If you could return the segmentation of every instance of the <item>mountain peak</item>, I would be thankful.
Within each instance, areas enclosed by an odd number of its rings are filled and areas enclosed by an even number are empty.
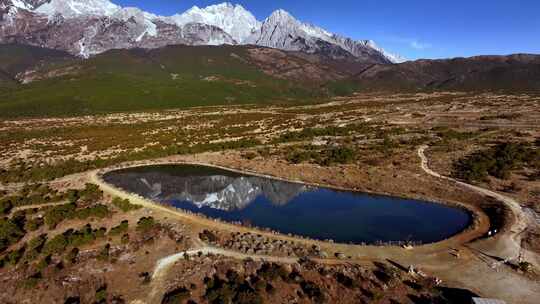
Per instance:
[[[298,20],[287,11],[282,9],[277,9],[279,10],[275,10],[267,19],[268,20],[292,20],[296,21]]]
[[[212,5],[205,8],[194,7],[182,14],[178,14],[170,17],[177,25],[184,25],[190,23],[201,23],[215,26],[230,34],[237,43],[241,43],[245,41],[247,37],[251,34],[254,29],[260,26],[260,22],[248,11],[239,5],[234,5],[228,2]]]

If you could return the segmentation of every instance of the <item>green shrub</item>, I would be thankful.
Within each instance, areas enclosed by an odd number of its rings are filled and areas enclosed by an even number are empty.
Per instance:
[[[0,252],[4,251],[7,247],[18,242],[18,241],[24,237],[25,233],[23,229],[24,223],[21,223],[21,220],[18,218],[6,219],[8,218],[0,218]]]
[[[19,248],[21,249],[10,251],[12,252],[7,253],[6,257],[6,262],[11,265],[17,265],[22,258],[24,254],[26,249],[24,245],[23,247]]]
[[[44,247],[43,252],[48,255],[57,254],[63,253],[68,245],[69,245],[67,237],[63,234],[60,234],[47,241]]]
[[[52,259],[51,255],[47,255],[42,259],[40,261],[36,266],[36,269],[39,271],[41,271],[48,267],[52,261]]]
[[[121,198],[117,197],[115,197],[112,202],[115,206],[124,212],[127,212],[140,209],[142,207],[138,205],[131,204],[129,200],[127,199],[122,200]]]
[[[511,171],[517,169],[526,165],[537,166],[540,158],[540,150],[532,148],[529,144],[519,143],[503,143],[492,148],[480,151],[459,160],[454,165],[454,170],[453,175],[458,178],[469,181],[479,181],[484,180],[488,175],[503,179],[507,179]]]
[[[95,302],[98,303],[106,303],[107,299],[107,286],[103,286],[96,290],[95,298]]]
[[[106,228],[92,229],[92,227],[89,223],[79,230],[75,231],[71,229],[63,233],[66,237],[70,246],[80,247],[89,244],[93,242],[97,239],[104,237],[106,232]]]
[[[110,244],[106,244],[99,253],[97,257],[98,260],[103,261],[107,261],[109,260],[110,252],[111,245]]]
[[[24,228],[26,231],[30,231],[30,232],[38,230],[44,223],[44,222],[43,218],[41,218],[37,217],[39,218],[28,219],[25,224]]]
[[[35,259],[40,255],[47,240],[47,234],[42,234],[30,240],[27,244],[28,248],[27,248],[25,260],[32,261]]]
[[[53,229],[60,223],[64,220],[74,218],[76,214],[75,210],[76,210],[76,203],[63,204],[65,205],[56,206],[45,213],[45,222],[49,228],[49,229]]]
[[[76,215],[75,216],[80,219],[86,219],[93,218],[102,219],[107,217],[111,214],[107,206],[100,204],[99,204],[94,206],[81,209],[76,211]]]
[[[129,222],[126,220],[125,220],[121,222],[120,225],[114,227],[110,230],[109,234],[113,236],[116,236],[124,233],[128,231],[129,227]]]
[[[263,302],[262,296],[259,293],[259,291],[252,287],[250,283],[244,277],[233,271],[229,271],[227,274],[227,280],[223,280],[216,275],[212,278],[205,279],[206,287],[205,297],[209,303],[227,303],[250,304],[258,304]]]
[[[137,224],[137,231],[143,232],[147,232],[153,229],[157,225],[153,217],[141,217]]]

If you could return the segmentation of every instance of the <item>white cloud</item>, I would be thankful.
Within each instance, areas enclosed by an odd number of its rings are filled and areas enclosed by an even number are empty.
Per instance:
[[[410,47],[411,47],[418,50],[422,50],[431,48],[433,46],[429,43],[425,43],[415,40],[411,40],[409,43]]]
[[[428,43],[415,38],[406,37],[392,36],[387,36],[389,37],[385,37],[381,40],[384,40],[396,43],[404,44],[411,48],[415,49],[416,50],[424,50],[432,48],[434,46],[430,43]]]

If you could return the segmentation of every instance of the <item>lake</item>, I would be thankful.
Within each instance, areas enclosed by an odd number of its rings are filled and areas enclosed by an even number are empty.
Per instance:
[[[138,194],[153,201],[230,222],[241,222],[245,224],[320,240],[330,239],[342,243],[361,243],[374,244],[382,242],[401,241],[432,243],[448,238],[464,230],[471,222],[471,215],[465,210],[431,202],[378,195],[341,191],[237,173],[211,167],[188,165],[158,165],[154,166],[136,167],[109,172],[103,176],[105,181],[123,190]]]

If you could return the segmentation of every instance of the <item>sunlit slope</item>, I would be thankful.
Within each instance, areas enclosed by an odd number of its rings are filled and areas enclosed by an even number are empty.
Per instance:
[[[320,85],[307,82],[293,82],[262,72],[255,64],[251,63],[245,47],[200,47],[172,46],[155,50],[113,50],[87,60],[73,59],[55,65],[42,67],[35,75],[39,75],[39,79],[11,90],[2,92],[0,96],[0,116],[19,116],[78,115],[123,111],[161,109],[196,106],[231,104],[279,102],[323,96],[324,92]]]

